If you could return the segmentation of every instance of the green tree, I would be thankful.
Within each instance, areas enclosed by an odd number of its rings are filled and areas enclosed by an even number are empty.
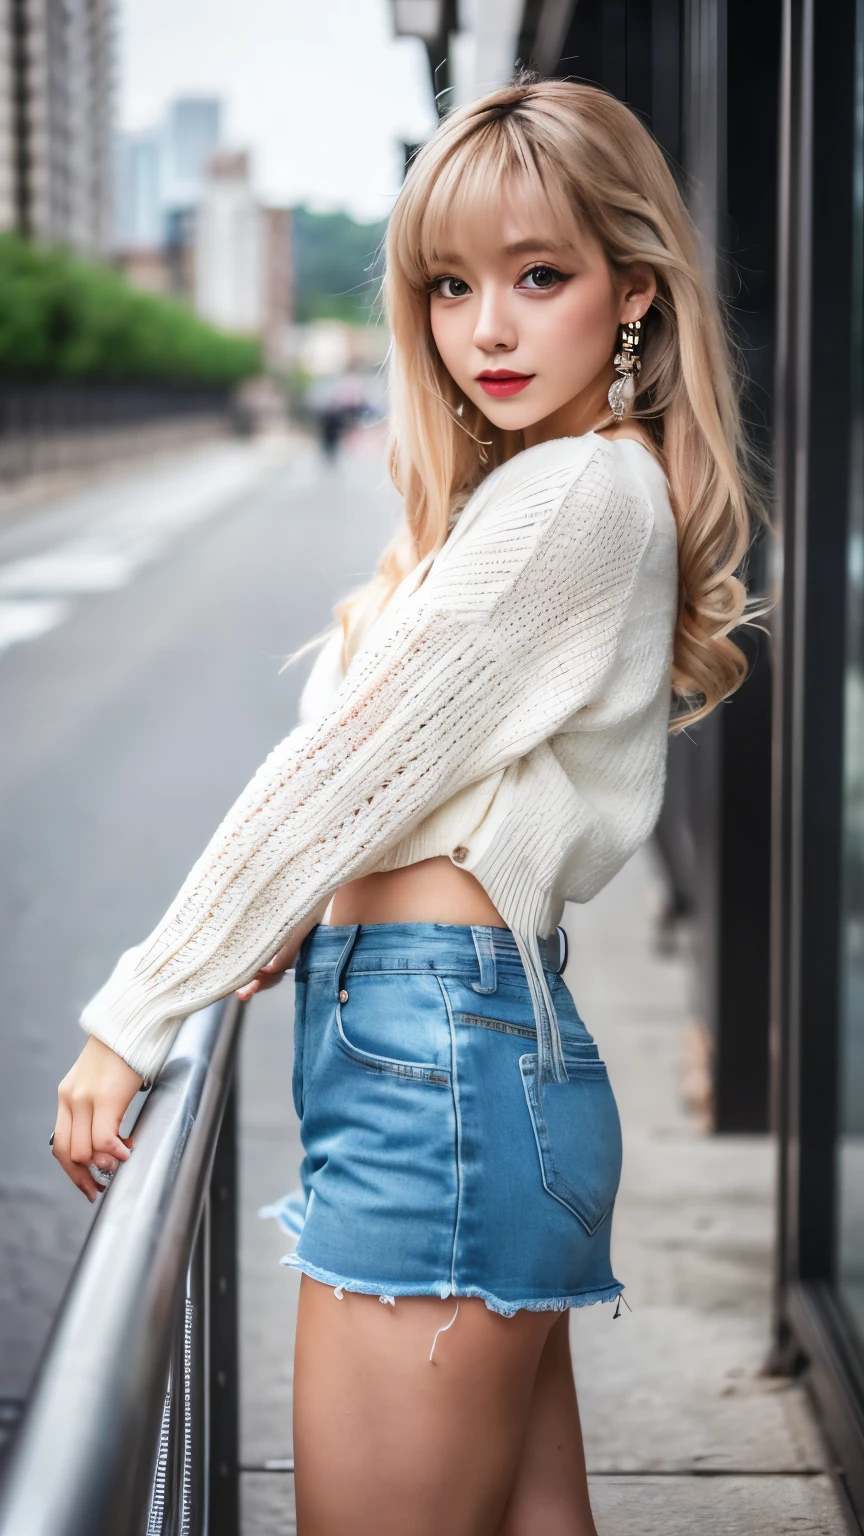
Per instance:
[[[301,206],[293,211],[292,236],[296,319],[301,322],[329,318],[362,325],[375,318],[375,302],[380,281],[381,267],[380,249],[386,229],[386,221],[358,223],[345,213],[316,214]]]
[[[140,293],[113,270],[82,260],[63,249],[28,243],[12,233],[0,235],[0,377],[9,380],[145,380],[230,385],[261,370],[258,339],[226,335],[198,319],[185,304],[170,298]]]

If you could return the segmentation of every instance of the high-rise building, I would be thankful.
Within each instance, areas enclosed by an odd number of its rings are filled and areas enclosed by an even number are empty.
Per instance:
[[[0,228],[16,227],[33,238],[63,243],[86,254],[106,255],[112,245],[115,0],[0,0]]]
[[[11,0],[0,0],[0,229],[15,228],[17,221],[16,195],[17,191],[15,122],[16,113],[15,66],[16,39],[13,24]]]
[[[263,209],[252,187],[248,155],[221,149],[222,103],[217,97],[181,97],[170,103],[163,123],[145,131],[122,133],[117,140],[114,252],[130,282],[143,289],[172,292],[192,301],[202,317],[228,330],[261,335],[266,356],[275,365],[283,362],[292,313],[291,213],[286,209]]]
[[[162,173],[162,199],[166,211],[193,208],[199,201],[210,161],[222,144],[222,102],[216,97],[182,97],[174,100],[169,107],[162,135],[163,154]]]
[[[118,135],[116,146],[115,217],[115,244],[120,251],[157,249],[162,246],[165,236],[162,185],[162,166],[163,148],[161,132],[156,128],[138,132],[128,132]]]
[[[209,163],[221,144],[222,102],[215,98],[178,98],[170,104],[163,124],[141,131],[119,133],[116,146],[115,243],[118,251],[161,247],[168,237],[168,226],[172,216],[193,210],[200,199]]]
[[[201,316],[219,326],[236,332],[259,333],[263,325],[265,312],[264,227],[261,208],[251,185],[248,156],[243,153],[220,152],[212,157],[195,217],[195,306]]]
[[[192,298],[194,291],[194,233],[197,206],[204,190],[208,167],[222,140],[222,102],[216,97],[181,97],[171,102],[162,123],[145,131],[120,133],[117,143],[114,242],[115,253],[131,282],[142,288],[171,291]]]

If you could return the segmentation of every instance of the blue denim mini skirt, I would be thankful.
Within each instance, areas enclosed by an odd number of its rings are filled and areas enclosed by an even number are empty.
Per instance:
[[[298,1242],[283,1262],[336,1289],[369,1293],[391,1302],[402,1296],[476,1297],[505,1317],[521,1309],[557,1310],[613,1299],[624,1289],[610,1268],[610,1227],[623,1158],[619,1117],[607,1070],[560,974],[559,935],[541,942],[547,979],[560,1026],[568,1081],[538,1083],[536,1030],[529,987],[513,934],[498,927],[407,923],[315,928],[303,943],[295,968],[295,1049],[293,1091],[304,1150],[302,1189],[261,1213],[276,1216]]]

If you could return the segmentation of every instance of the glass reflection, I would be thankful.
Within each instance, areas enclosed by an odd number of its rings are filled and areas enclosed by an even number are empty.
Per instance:
[[[855,245],[853,275],[852,352],[852,462],[847,577],[848,618],[844,713],[844,864],[838,1162],[838,1240],[837,1269],[839,1289],[864,1346],[864,38],[862,24],[863,3],[858,5],[859,21],[856,54],[856,96],[854,202]]]

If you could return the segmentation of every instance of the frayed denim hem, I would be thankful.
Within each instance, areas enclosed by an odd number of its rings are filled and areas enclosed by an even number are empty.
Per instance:
[[[482,1300],[490,1311],[504,1317],[512,1317],[521,1309],[535,1312],[562,1311],[615,1300],[624,1290],[623,1283],[615,1282],[610,1286],[569,1296],[515,1301],[505,1301],[477,1287],[452,1286],[449,1282],[433,1283],[422,1285],[391,1286],[355,1281],[321,1269],[293,1253],[285,1255],[281,1261],[282,1265],[300,1270],[314,1280],[333,1288],[339,1300],[344,1291],[378,1296],[381,1302],[394,1306],[396,1298],[423,1295],[436,1296],[442,1299],[455,1298],[474,1298]]]

